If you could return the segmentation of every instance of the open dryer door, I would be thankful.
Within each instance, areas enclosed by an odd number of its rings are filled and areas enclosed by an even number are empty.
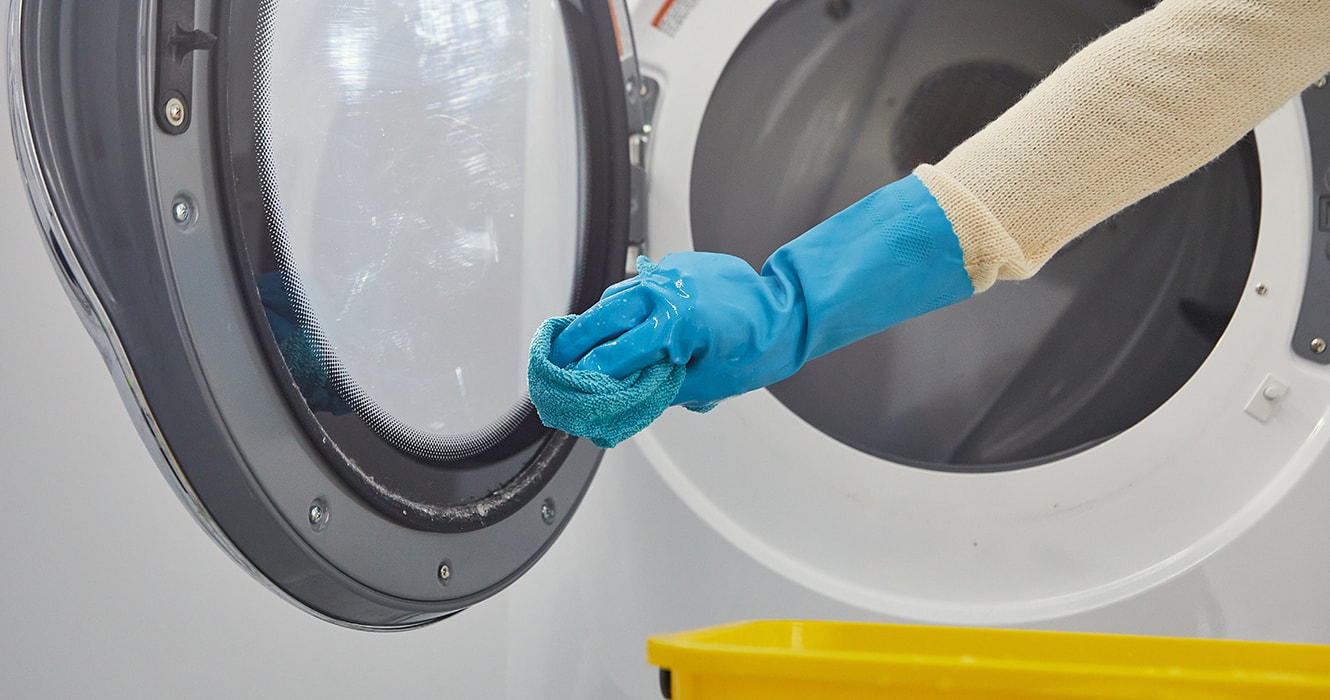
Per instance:
[[[632,43],[619,0],[217,0],[23,0],[13,3],[11,61],[15,137],[36,212],[62,276],[163,470],[200,522],[237,561],[290,600],[322,618],[350,626],[391,630],[433,622],[492,595],[521,575],[552,543],[583,495],[601,455],[592,445],[542,427],[524,392],[529,335],[543,318],[585,308],[622,273],[633,204],[629,140],[641,123]]]

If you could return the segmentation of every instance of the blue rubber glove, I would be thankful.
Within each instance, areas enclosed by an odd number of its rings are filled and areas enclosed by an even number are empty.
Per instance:
[[[655,269],[610,287],[596,304],[556,337],[549,359],[556,365],[596,371],[621,379],[663,359],[686,367],[686,378],[672,404],[699,407],[786,379],[811,359],[884,330],[900,322],[974,295],[954,229],[929,191],[917,177],[910,176],[873,193],[775,251],[758,274],[740,258],[721,254],[693,252],[667,255]]]

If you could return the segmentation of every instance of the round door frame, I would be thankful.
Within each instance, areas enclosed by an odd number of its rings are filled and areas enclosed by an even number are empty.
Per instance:
[[[10,19],[11,117],[19,158],[37,219],[64,284],[111,369],[136,425],[175,491],[213,538],[252,575],[290,601],[327,621],[362,629],[403,629],[436,621],[490,596],[520,577],[554,541],[583,496],[602,453],[588,443],[552,432],[538,456],[495,497],[461,505],[475,517],[473,528],[445,533],[412,526],[369,502],[328,464],[326,449],[272,377],[271,359],[254,331],[253,292],[238,282],[229,232],[227,191],[220,179],[223,140],[214,138],[219,107],[216,91],[206,88],[216,52],[198,52],[189,128],[175,135],[158,126],[152,87],[157,3],[141,0],[15,0]],[[617,278],[627,242],[630,202],[627,120],[619,61],[606,3],[563,1],[582,96],[583,124],[600,127],[598,159],[584,165],[609,185],[588,197],[586,220],[609,226],[611,243],[599,264],[607,283]],[[195,2],[196,17],[216,33],[222,3]]]

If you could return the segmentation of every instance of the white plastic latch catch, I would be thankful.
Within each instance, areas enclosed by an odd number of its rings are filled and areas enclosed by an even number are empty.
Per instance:
[[[1290,387],[1272,375],[1267,375],[1255,394],[1250,400],[1244,411],[1264,424],[1271,419],[1278,407],[1289,391]]]

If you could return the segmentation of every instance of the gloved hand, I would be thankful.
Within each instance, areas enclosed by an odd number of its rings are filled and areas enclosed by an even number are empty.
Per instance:
[[[656,268],[608,288],[600,301],[556,337],[549,359],[556,365],[601,372],[620,379],[663,359],[687,367],[684,383],[672,404],[699,407],[777,382],[795,373],[806,361],[881,331],[897,323],[972,296],[973,290],[955,233],[933,196],[916,177],[910,176],[873,193],[777,250],[757,273],[744,260],[723,254],[693,252],[667,255]]]

